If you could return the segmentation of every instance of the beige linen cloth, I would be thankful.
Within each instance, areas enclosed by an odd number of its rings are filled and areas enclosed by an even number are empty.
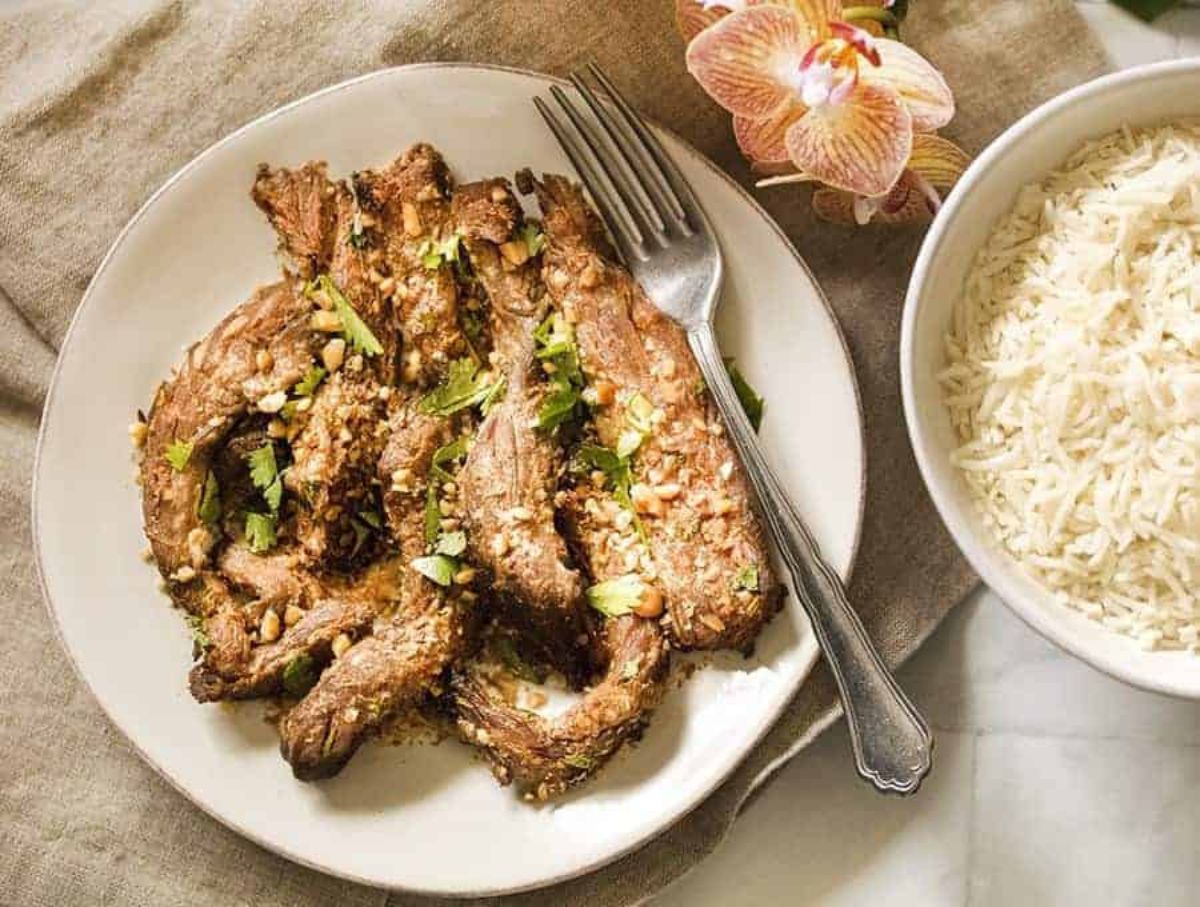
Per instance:
[[[354,886],[293,865],[232,833],[188,803],[137,758],[69,667],[43,606],[31,554],[29,488],[38,418],[57,348],[94,269],[120,229],[154,188],[205,147],[266,111],[324,86],[381,67],[431,60],[481,60],[562,74],[591,58],[606,68],[645,113],[677,131],[746,185],[751,181],[723,115],[686,75],[669,0],[447,0],[417,3],[256,0],[197,3],[145,0],[139,2],[0,4],[0,288],[0,556],[0,902],[24,905],[405,904],[422,900]],[[975,581],[930,506],[905,438],[897,375],[897,344],[904,286],[923,230],[847,229],[814,224],[803,189],[777,188],[756,193],[807,259],[840,318],[861,384],[868,448],[868,501],[851,596],[891,665],[901,663]],[[957,94],[960,114],[947,132],[974,153],[1034,104],[1101,72],[1106,64],[1068,0],[914,0],[906,36],[944,71]],[[721,841],[749,794],[836,717],[834,687],[821,667],[764,741],[705,804],[639,851],[596,874],[513,900],[533,904],[623,905],[643,900],[702,860]],[[103,531],[103,515],[79,514]]]

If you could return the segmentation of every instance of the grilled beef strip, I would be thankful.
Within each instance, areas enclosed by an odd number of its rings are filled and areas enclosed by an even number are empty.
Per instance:
[[[383,498],[386,521],[399,551],[395,559],[398,595],[395,610],[372,635],[353,646],[324,672],[313,690],[288,714],[281,726],[281,750],[298,779],[312,780],[336,775],[363,742],[397,711],[433,690],[444,670],[468,645],[471,603],[458,588],[448,594],[411,567],[411,561],[427,552],[424,504],[434,451],[453,440],[457,422],[420,412],[415,398],[395,406],[389,441],[379,463],[379,474],[386,487]]]
[[[372,356],[330,333],[322,351],[322,362],[333,372],[316,390],[304,411],[295,413],[288,433],[294,462],[285,475],[286,489],[305,505],[297,511],[295,532],[302,541],[308,564],[317,569],[349,569],[365,561],[379,549],[359,514],[376,510],[371,484],[376,462],[383,446],[384,400],[395,377],[399,339],[389,296],[383,290],[383,236],[371,225],[365,226],[355,195],[347,184],[334,184],[326,178],[324,164],[307,164],[297,170],[261,168],[252,195],[279,234],[280,247],[290,252],[298,268],[313,278],[327,274],[336,289],[310,288],[310,296],[321,309],[337,314],[334,293],[341,293],[384,350]],[[328,319],[336,327],[338,318]]]
[[[357,173],[353,178],[355,192],[368,222],[383,236],[381,268],[389,272],[385,288],[391,292],[404,343],[402,374],[404,382],[426,387],[438,383],[450,361],[467,354],[471,348],[459,324],[459,294],[453,270],[447,264],[427,268],[425,260],[433,245],[451,239],[453,232],[449,201],[451,180],[441,154],[427,144],[416,144],[385,168]]]
[[[150,412],[141,467],[145,531],[157,563],[175,601],[194,613],[208,615],[223,599],[218,589],[207,581],[209,557],[220,531],[203,520],[197,510],[214,457],[241,420],[264,398],[291,387],[307,371],[314,357],[314,338],[309,326],[310,305],[293,281],[284,281],[262,288],[218,324],[210,334],[189,349],[179,371],[159,388]],[[167,451],[175,444],[191,445],[182,469],[176,469],[167,459]]]
[[[554,304],[575,327],[582,368],[593,386],[608,385],[614,401],[595,410],[595,427],[602,442],[612,448],[631,424],[631,404],[648,403],[650,428],[632,460],[636,478],[631,493],[647,534],[648,546],[669,611],[666,629],[674,645],[684,649],[749,649],[762,626],[781,606],[781,589],[772,572],[766,541],[746,477],[688,347],[683,331],[652,304],[611,252],[598,219],[584,201],[580,189],[561,176],[546,175],[536,188],[546,222],[545,280]]]
[[[338,202],[334,185],[329,179],[325,162],[310,162],[297,169],[273,169],[265,164],[260,165],[251,194],[256,205],[265,213],[278,236],[280,250],[291,260],[301,277],[311,280],[329,268],[335,240]]]
[[[485,751],[495,776],[503,784],[515,783],[524,794],[539,801],[554,797],[591,776],[627,741],[638,736],[666,691],[670,651],[659,622],[632,615],[593,621],[593,635],[597,659],[604,669],[601,677],[577,704],[553,719],[512,706],[500,696],[477,665],[455,675],[453,686],[460,736]],[[563,494],[562,509],[570,539],[597,582],[631,574],[626,554],[641,545],[632,527],[619,528],[611,517],[619,508],[609,493],[590,485],[583,485]]]
[[[550,663],[578,684],[588,672],[582,578],[568,563],[567,547],[554,525],[554,495],[563,457],[557,440],[536,427],[545,385],[537,379],[533,332],[549,311],[538,262],[518,235],[522,222],[520,206],[506,180],[492,179],[458,187],[453,198],[454,215],[476,277],[490,301],[493,358],[507,382],[505,394],[484,419],[457,481],[463,499],[471,503],[462,511],[472,562],[488,571],[505,620],[524,631],[517,637],[531,648],[533,659]]]

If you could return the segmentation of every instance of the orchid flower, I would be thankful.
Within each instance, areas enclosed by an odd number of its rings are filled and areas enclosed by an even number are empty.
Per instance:
[[[913,149],[904,170],[895,184],[886,194],[875,196],[856,195],[842,190],[824,187],[815,190],[812,199],[813,208],[819,217],[830,222],[851,225],[864,225],[871,222],[890,224],[928,222],[939,210],[944,193],[954,185],[969,163],[969,156],[953,142],[933,134],[916,134],[913,140]],[[759,187],[806,180],[805,174],[795,173],[761,180]]]
[[[948,122],[954,114],[953,97],[943,78],[924,58],[900,42],[875,36],[844,20],[841,0],[729,0],[741,8],[726,12],[701,5],[701,14],[717,17],[696,34],[687,48],[688,70],[715,101],[734,115],[734,133],[744,154],[761,169],[776,171],[788,163],[807,178],[867,198],[886,195],[900,178],[913,150],[914,133],[931,132]],[[697,26],[703,20],[694,16],[687,24]]]

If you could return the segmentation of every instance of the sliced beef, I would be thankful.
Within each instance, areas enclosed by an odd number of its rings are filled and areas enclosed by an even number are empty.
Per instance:
[[[549,309],[537,263],[519,236],[521,210],[507,182],[498,178],[462,186],[454,193],[454,212],[474,273],[489,299],[496,361],[507,382],[506,394],[487,414],[457,480],[462,499],[469,502],[462,515],[473,562],[491,573],[491,588],[503,606],[508,620],[523,631],[519,636],[537,659],[547,661],[578,682],[589,669],[583,650],[587,638],[583,615],[583,583],[578,571],[568,565],[567,549],[554,524],[553,498],[563,457],[557,440],[536,426],[545,387],[537,376],[533,333]],[[501,252],[504,243],[519,245],[518,251]]]
[[[297,777],[308,781],[338,773],[360,745],[398,710],[429,693],[436,681],[465,646],[470,605],[457,588],[450,595],[410,567],[412,560],[426,553],[427,545],[423,506],[434,452],[454,439],[454,421],[423,414],[412,400],[398,405],[391,421],[390,439],[379,464],[380,480],[385,483],[384,506],[388,527],[399,552],[395,560],[398,596],[393,610],[372,636],[359,642],[327,669],[311,692],[290,712],[281,726],[281,750]]]
[[[547,176],[537,189],[546,224],[545,280],[555,305],[575,327],[582,366],[592,386],[605,387],[612,402],[595,409],[594,424],[602,443],[614,449],[623,433],[634,427],[646,434],[633,459],[633,498],[646,532],[649,550],[669,612],[667,629],[673,643],[684,649],[749,648],[762,625],[779,609],[781,593],[770,566],[766,541],[747,480],[679,326],[657,310],[611,253],[599,222],[576,187],[563,177]]]
[[[308,163],[297,169],[273,169],[265,164],[260,165],[251,195],[255,203],[265,214],[278,235],[280,250],[290,259],[301,276],[309,280],[328,269],[332,258],[337,210],[335,187],[327,175],[326,165],[324,161]]]
[[[471,351],[459,321],[459,293],[450,258],[436,254],[454,236],[449,203],[450,177],[441,155],[429,145],[418,143],[385,168],[356,173],[354,184],[359,203],[383,238],[381,266],[390,276],[384,288],[391,293],[404,345],[402,374],[405,381],[429,387],[442,379],[449,362]]]
[[[262,399],[291,387],[308,370],[314,358],[314,337],[309,325],[310,305],[293,283],[285,281],[262,288],[224,319],[209,335],[189,349],[177,373],[160,387],[150,412],[141,468],[145,530],[160,571],[168,579],[173,596],[186,607],[206,614],[213,597],[195,592],[205,583],[195,581],[207,563],[218,531],[202,519],[197,509],[215,455],[242,418]],[[177,460],[186,452],[186,461],[179,470],[167,458],[173,448]]]
[[[455,676],[454,688],[459,730],[464,739],[482,749],[489,759],[495,776],[503,784],[515,783],[522,792],[541,801],[557,795],[592,775],[623,743],[639,734],[665,691],[668,662],[666,643],[658,623],[633,616],[606,620],[600,632],[599,647],[608,661],[603,677],[577,704],[553,719],[509,705],[478,670]]]

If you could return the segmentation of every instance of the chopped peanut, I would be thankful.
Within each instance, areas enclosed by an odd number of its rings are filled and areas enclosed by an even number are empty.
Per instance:
[[[422,233],[422,225],[419,212],[415,205],[410,202],[402,202],[402,219],[404,230],[407,236],[414,238],[419,237]]]
[[[293,626],[301,620],[304,616],[304,611],[295,605],[289,604],[285,610],[283,621],[285,625],[289,627]]]
[[[645,585],[638,602],[633,610],[636,615],[646,618],[654,618],[660,616],[664,610],[663,596],[654,586]]]
[[[261,641],[266,642],[272,642],[278,639],[281,633],[281,623],[278,613],[273,609],[268,609],[263,615],[260,625],[259,634]]]
[[[311,318],[310,325],[313,330],[326,333],[336,333],[342,331],[342,322],[340,317],[334,312],[323,309],[314,313]]]
[[[336,372],[342,365],[345,357],[346,345],[345,340],[339,337],[328,341],[323,348],[321,353],[322,361],[327,371],[331,373]]]
[[[341,658],[352,645],[350,637],[344,633],[340,633],[333,641],[331,646],[332,652],[335,658]]]

